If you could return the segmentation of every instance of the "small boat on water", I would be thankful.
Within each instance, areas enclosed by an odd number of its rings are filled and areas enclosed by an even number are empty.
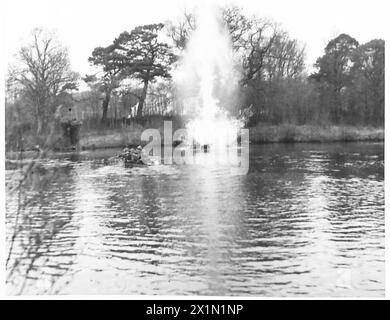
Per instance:
[[[127,168],[140,167],[144,167],[150,165],[142,159],[142,147],[138,146],[136,149],[127,147],[123,149],[122,153],[118,155],[118,157],[123,159],[125,167]]]

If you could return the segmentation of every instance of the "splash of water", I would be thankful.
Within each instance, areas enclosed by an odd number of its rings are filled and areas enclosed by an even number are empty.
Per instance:
[[[192,115],[196,116],[187,124],[188,136],[201,145],[224,146],[233,144],[237,138],[238,131],[242,126],[240,121],[229,116],[221,102],[222,98],[234,92],[238,77],[234,67],[233,53],[230,38],[225,25],[220,16],[220,10],[215,6],[203,3],[196,11],[196,28],[190,38],[179,68],[174,75],[174,79],[184,100],[192,102]]]

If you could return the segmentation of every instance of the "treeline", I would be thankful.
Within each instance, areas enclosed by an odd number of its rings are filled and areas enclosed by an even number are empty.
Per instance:
[[[316,71],[309,75],[305,63],[305,48],[274,22],[267,19],[248,17],[237,7],[224,8],[222,15],[230,34],[234,51],[240,64],[241,75],[239,100],[236,106],[249,115],[249,125],[255,125],[260,122],[274,124],[313,124],[317,125],[332,124],[383,126],[384,118],[384,40],[376,39],[360,45],[357,40],[346,34],[342,34],[327,43],[323,56],[319,57],[314,67]],[[195,17],[190,13],[185,13],[182,19],[167,26],[168,33],[179,50],[185,49],[187,41],[196,26]]]
[[[376,39],[360,45],[357,40],[346,34],[342,34],[329,42],[325,49],[325,54],[317,60],[316,67],[319,71],[309,76],[309,81],[314,83],[318,101],[318,115],[334,123],[362,124],[366,125],[383,126],[384,120],[384,70],[385,44],[384,40]]]
[[[308,67],[305,63],[305,47],[294,39],[276,23],[268,19],[246,16],[240,8],[229,7],[222,10],[222,23],[226,24],[231,40],[237,66],[240,73],[239,89],[233,106],[222,99],[221,103],[230,107],[230,112],[236,115],[240,113],[247,115],[248,125],[260,123],[279,124],[339,124],[383,126],[384,116],[384,40],[373,40],[361,45],[349,35],[342,34],[330,41],[316,63],[312,74],[308,74]],[[196,20],[193,14],[186,13],[177,21],[139,26],[120,34],[108,45],[95,48],[87,60],[96,67],[97,73],[82,77],[71,70],[67,51],[58,41],[54,35],[42,30],[34,30],[31,42],[22,47],[18,55],[18,64],[10,67],[6,89],[6,118],[7,134],[11,134],[15,128],[20,132],[32,131],[38,134],[50,131],[49,125],[58,115],[59,106],[67,108],[77,105],[97,113],[103,126],[112,115],[114,105],[116,118],[118,105],[129,115],[139,118],[150,114],[153,108],[146,112],[144,107],[149,102],[164,101],[157,107],[179,115],[183,108],[175,95],[175,87],[171,79],[171,74],[196,27]],[[89,85],[89,92],[76,93],[80,79]],[[160,34],[168,36],[166,41],[161,40]]]
[[[253,106],[253,122],[268,122],[274,124],[289,123],[301,125],[306,124],[328,124],[383,127],[384,121],[384,40],[373,40],[361,45],[349,35],[342,34],[329,42],[325,49],[324,55],[318,59],[315,65],[316,71],[308,76],[302,72],[293,77],[271,77],[261,76],[248,86],[244,87],[246,103]]]

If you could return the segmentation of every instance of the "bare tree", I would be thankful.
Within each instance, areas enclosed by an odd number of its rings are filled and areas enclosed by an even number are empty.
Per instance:
[[[271,22],[264,20],[257,19],[257,20],[253,22],[253,27],[248,33],[245,40],[243,48],[244,52],[244,55],[242,60],[244,73],[243,82],[244,84],[256,79],[262,79],[264,75],[264,71],[268,56],[277,37],[278,31],[275,25]]]
[[[17,63],[10,67],[9,74],[12,82],[19,87],[34,109],[37,133],[39,134],[45,129],[45,125],[51,118],[54,114],[56,106],[56,99],[63,92],[77,88],[76,82],[78,78],[77,74],[71,71],[67,49],[60,44],[56,38],[55,34],[46,30],[38,29],[33,29],[31,37],[31,42],[23,46],[19,52],[17,58]]]
[[[228,29],[231,39],[234,52],[238,52],[247,46],[248,38],[249,35],[254,28],[257,21],[255,18],[248,18],[242,11],[242,9],[236,6],[228,6],[222,9],[222,13],[223,19]]]
[[[279,31],[273,40],[273,44],[269,51],[266,64],[266,75],[269,80],[277,80],[285,78],[294,78],[301,75],[305,65],[305,48],[300,46],[296,40],[289,37],[288,33],[281,31]]]
[[[196,28],[196,23],[194,14],[188,11],[184,11],[183,15],[175,22],[170,21],[166,23],[166,28],[167,34],[172,40],[175,47],[181,50],[185,48],[190,35]]]

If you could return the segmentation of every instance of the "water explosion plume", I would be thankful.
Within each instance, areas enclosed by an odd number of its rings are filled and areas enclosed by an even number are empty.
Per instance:
[[[230,117],[221,102],[234,93],[238,83],[238,76],[234,66],[233,52],[229,35],[226,27],[221,18],[221,12],[216,6],[204,4],[196,9],[196,27],[189,40],[180,65],[174,75],[174,79],[187,110],[192,106],[190,114],[194,116],[187,126],[189,137],[201,145],[220,146],[232,145],[236,140],[238,132],[241,126],[241,122]]]

